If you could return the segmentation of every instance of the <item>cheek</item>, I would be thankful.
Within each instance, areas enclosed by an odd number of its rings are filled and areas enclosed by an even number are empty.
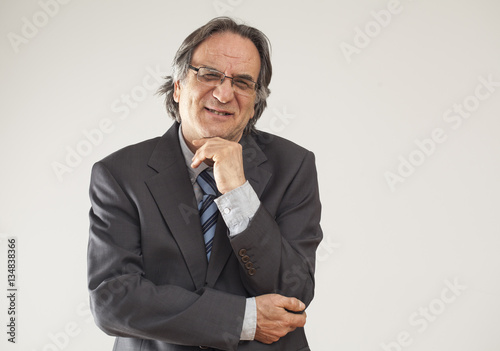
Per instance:
[[[183,84],[179,83],[179,84],[174,91],[174,98],[178,103],[186,108],[191,108],[194,106],[199,106],[202,102],[202,100],[208,98],[206,97],[207,91],[204,89],[202,89],[193,82],[189,80],[182,83]]]
[[[212,97],[211,91],[204,90],[198,89],[193,89],[189,97],[189,103],[191,107],[196,108],[200,108],[206,105],[205,102],[210,100]]]
[[[253,102],[247,102],[247,105],[245,105],[245,109],[246,113],[245,113],[248,117],[249,119],[253,118],[253,117],[255,113],[255,103]]]

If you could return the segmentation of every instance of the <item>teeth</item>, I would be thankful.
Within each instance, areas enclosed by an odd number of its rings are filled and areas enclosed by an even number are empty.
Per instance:
[[[231,114],[228,113],[220,112],[210,109],[209,110],[209,111],[218,115],[224,116],[229,115]]]

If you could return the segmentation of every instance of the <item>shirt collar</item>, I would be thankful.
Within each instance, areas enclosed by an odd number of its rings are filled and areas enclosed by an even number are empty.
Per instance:
[[[211,168],[203,162],[196,168],[191,168],[192,158],[194,157],[194,153],[190,150],[183,136],[182,131],[182,123],[179,127],[179,141],[181,148],[189,174],[192,185],[193,183],[194,185],[199,174],[207,168]]]

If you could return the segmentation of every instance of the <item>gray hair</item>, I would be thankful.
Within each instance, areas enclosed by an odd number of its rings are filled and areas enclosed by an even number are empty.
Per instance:
[[[159,95],[165,95],[165,103],[168,114],[174,119],[180,122],[181,118],[179,111],[179,105],[173,98],[175,82],[185,78],[192,58],[192,54],[198,45],[215,33],[221,33],[228,32],[237,34],[252,41],[256,47],[259,53],[261,62],[259,76],[257,80],[257,88],[254,109],[254,116],[249,121],[244,130],[244,135],[255,131],[255,124],[262,114],[267,105],[266,100],[270,93],[269,85],[271,80],[272,72],[272,66],[270,58],[271,52],[271,45],[267,36],[257,29],[243,24],[238,24],[232,19],[228,17],[218,17],[213,19],[203,26],[197,29],[186,38],[179,48],[174,58],[172,76],[165,76],[166,82],[157,90]]]

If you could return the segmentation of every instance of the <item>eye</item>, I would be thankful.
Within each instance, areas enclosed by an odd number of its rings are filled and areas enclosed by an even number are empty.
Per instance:
[[[207,79],[220,79],[220,75],[219,75],[215,73],[207,73],[209,74],[205,74],[203,77]]]
[[[253,85],[253,82],[251,82],[245,79],[241,78],[236,78],[233,80],[235,85],[239,88],[243,90],[251,89]]]
[[[219,73],[205,69],[199,71],[199,77],[206,81],[217,81],[222,79],[222,75]]]

